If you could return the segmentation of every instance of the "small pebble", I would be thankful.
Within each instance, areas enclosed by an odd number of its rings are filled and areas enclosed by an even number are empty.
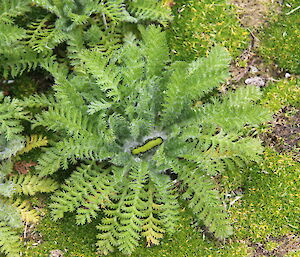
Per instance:
[[[260,77],[251,77],[253,78],[249,78],[245,80],[245,84],[249,85],[253,85],[261,87],[265,85],[265,84],[264,80]]]
[[[63,257],[63,252],[60,250],[52,250],[51,252],[50,250],[50,253],[49,257]]]
[[[250,72],[253,73],[257,73],[259,71],[257,67],[253,66],[250,66]]]

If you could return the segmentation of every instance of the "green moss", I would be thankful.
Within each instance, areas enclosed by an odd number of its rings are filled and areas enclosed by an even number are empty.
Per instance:
[[[82,226],[77,226],[75,222],[75,216],[71,214],[65,216],[65,218],[58,222],[53,222],[48,213],[46,216],[38,226],[37,231],[42,235],[43,239],[41,244],[35,246],[33,242],[28,242],[25,249],[24,248],[22,256],[31,257],[48,257],[51,250],[61,250],[64,254],[65,257],[82,257],[80,256],[89,257],[96,257],[96,250],[95,243],[97,231],[94,229],[97,224],[97,219],[93,223]]]
[[[268,241],[264,246],[265,249],[269,251],[273,251],[275,249],[279,246],[280,246],[280,243],[272,241]]]
[[[300,74],[300,50],[299,46],[300,36],[300,9],[296,9],[299,5],[299,0],[287,0],[282,10],[282,14],[273,19],[265,28],[260,37],[261,45],[259,51],[264,58],[269,61],[273,61],[279,65],[279,67],[283,68],[292,73]]]
[[[255,166],[249,170],[247,176],[248,178],[245,185],[246,192],[242,200],[235,204],[231,210],[232,216],[231,216],[236,228],[235,233],[238,238],[248,238],[255,242],[263,241],[269,236],[278,237],[290,233],[296,233],[300,229],[299,225],[300,209],[299,191],[300,185],[300,164],[288,156],[279,154],[272,149],[266,149],[264,156],[264,162],[260,165]]]
[[[264,92],[264,96],[261,102],[264,105],[268,108],[273,112],[278,112],[282,107],[287,106],[300,107],[300,86],[299,79],[293,78],[293,77],[290,79],[285,79],[278,81],[280,82],[273,83],[266,88]]]
[[[239,55],[243,49],[245,49],[249,41],[249,34],[247,30],[241,27],[235,11],[235,7],[224,0],[206,0],[200,1],[196,0],[184,1],[176,1],[176,5],[174,7],[174,19],[171,30],[169,32],[169,42],[176,59],[192,60],[200,56],[207,54],[209,49],[215,44],[222,45],[229,49],[232,56],[235,57]]]

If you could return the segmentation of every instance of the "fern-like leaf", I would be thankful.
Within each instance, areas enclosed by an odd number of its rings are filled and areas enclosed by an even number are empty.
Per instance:
[[[25,145],[23,149],[18,152],[18,154],[21,154],[26,153],[32,150],[32,149],[44,146],[46,146],[48,143],[47,137],[40,135],[31,135],[31,136],[26,138]]]
[[[155,176],[151,176],[151,180],[153,181],[153,185],[156,189],[155,194],[155,198],[158,214],[159,219],[163,228],[169,233],[174,233],[179,220],[179,206],[177,198],[178,196],[175,188],[173,183],[167,175],[161,174],[160,175],[156,174]]]
[[[162,220],[159,219],[157,215],[159,213],[160,205],[156,204],[154,201],[154,193],[153,189],[150,184],[148,191],[147,200],[147,210],[145,211],[146,215],[146,216],[143,223],[142,230],[143,230],[142,235],[146,238],[147,244],[148,247],[159,244],[159,239],[163,238],[164,232],[165,234],[165,230],[163,227]]]
[[[108,175],[108,171],[99,171],[94,162],[87,165],[83,165],[77,169],[66,182],[66,184],[62,186],[62,190],[56,192],[52,197],[52,201],[51,205],[52,211],[52,217],[56,220],[63,217],[64,213],[70,211],[77,209],[78,214],[76,219],[78,224],[84,224],[87,222],[91,222],[91,218],[95,218],[98,210],[102,207],[107,205],[110,200],[109,196],[114,193],[114,189],[110,185],[112,182]]]
[[[165,32],[161,32],[161,28],[151,25],[146,28],[140,26],[139,29],[142,35],[143,41],[144,42],[142,48],[143,54],[146,59],[147,75],[149,77],[155,76],[159,76],[163,70],[166,64],[169,60],[169,53],[167,45]]]
[[[32,208],[32,207],[29,201],[23,200],[22,200],[19,198],[16,199],[11,201],[10,201],[12,205],[13,206],[18,209],[19,214],[20,213],[22,221],[26,223],[36,223],[40,220],[40,216],[36,210]]]
[[[215,47],[211,52],[207,58],[200,58],[190,64],[183,62],[177,62],[171,67],[172,73],[164,98],[165,104],[164,103],[163,124],[170,124],[180,117],[184,109],[191,104],[191,100],[199,99],[222,82],[229,76],[228,69],[230,58],[229,54],[223,47]],[[182,76],[183,72],[189,74],[186,76]],[[185,85],[189,85],[188,91]]]
[[[210,181],[208,176],[204,175],[205,173],[197,168],[196,165],[187,162],[185,164],[178,162],[172,165],[174,169],[179,175],[179,179],[182,179],[187,187],[187,191],[183,194],[183,198],[188,200],[189,206],[193,212],[196,216],[198,220],[203,221],[204,225],[208,227],[211,232],[215,233],[215,236],[221,239],[225,238],[232,234],[232,228],[228,219],[223,205],[220,199],[219,192],[215,189],[215,185]]]
[[[53,179],[47,178],[42,179],[38,176],[34,175],[30,175],[26,174],[28,175],[21,175],[11,176],[9,179],[15,186],[16,193],[21,194],[29,195],[33,195],[39,192],[46,193],[54,191],[58,188],[58,184]]]
[[[19,250],[21,245],[20,244],[20,239],[19,234],[15,231],[11,230],[11,228],[7,226],[7,224],[1,221],[0,222],[0,250],[6,254],[7,256],[8,257],[16,257],[20,256]]]
[[[6,48],[16,41],[21,39],[25,37],[25,30],[21,28],[14,25],[2,23],[0,23],[0,39],[1,37],[0,46],[2,48]]]
[[[241,129],[245,124],[251,125],[258,124],[262,122],[271,118],[271,115],[269,111],[262,107],[257,106],[256,105],[254,109],[255,102],[261,97],[261,93],[258,87],[252,86],[238,88],[235,92],[231,92],[226,95],[222,101],[215,100],[212,104],[206,104],[203,109],[199,110],[199,123],[204,124],[208,124],[217,126],[222,128],[228,131],[235,131]]]
[[[0,199],[0,222],[5,222],[7,226],[9,226],[13,228],[20,228],[22,225],[21,220],[21,216],[19,212],[16,207],[12,206],[7,200],[4,200]]]
[[[26,47],[22,45],[18,45],[11,48],[4,48],[0,49],[0,54],[3,56],[0,56],[0,60],[1,62],[0,66],[3,70],[3,75],[4,77],[8,77],[8,75],[15,77],[22,74],[23,72],[32,70],[36,68],[40,62],[44,61],[44,59],[48,57],[45,56],[41,57],[34,51],[29,47]]]
[[[117,102],[120,98],[120,90],[118,87],[118,85],[121,80],[121,78],[117,69],[115,69],[115,63],[108,63],[106,57],[100,52],[90,51],[86,51],[79,56],[84,63],[86,68],[88,72],[90,72],[97,81],[99,86],[102,91],[106,93],[107,97],[112,99]]]
[[[30,0],[1,0],[0,3],[0,22],[11,23],[13,22],[12,18],[17,16],[21,15],[30,10]]]
[[[128,187],[122,187],[117,189],[119,189],[117,194],[111,196],[112,200],[113,200],[110,205],[109,203],[107,207],[104,211],[105,215],[106,216],[101,219],[101,223],[96,228],[101,232],[97,236],[98,240],[96,244],[98,249],[99,254],[107,255],[109,253],[114,251],[116,246],[117,248],[119,244],[118,238],[119,238],[120,219],[119,216],[120,216],[121,208],[124,202],[124,200],[127,194]]]
[[[101,3],[97,5],[97,12],[107,16],[108,18],[112,20],[119,21],[136,22],[138,20],[137,19],[133,17],[127,12],[125,2],[124,0],[108,0],[104,2],[101,1]]]
[[[57,45],[62,43],[68,39],[68,36],[60,30],[56,29],[53,25],[49,25],[49,21],[50,15],[48,15],[44,18],[33,22],[28,26],[28,28],[26,31],[27,35],[27,39],[26,44],[27,44],[35,51],[39,53],[44,52],[49,52],[53,50]]]
[[[144,200],[145,198],[145,192],[144,188],[147,181],[148,167],[147,163],[143,162],[137,167],[133,167],[129,175],[130,181],[127,195],[124,197],[122,206],[121,206],[119,215],[120,221],[118,240],[119,245],[118,246],[119,249],[126,254],[131,254],[137,246],[139,241],[143,223],[142,219],[145,215],[146,204]]]
[[[138,20],[148,20],[152,21],[155,20],[160,22],[161,24],[166,25],[172,18],[171,14],[171,10],[163,5],[161,1],[149,0],[135,0],[130,2],[129,7],[129,12],[133,14]]]

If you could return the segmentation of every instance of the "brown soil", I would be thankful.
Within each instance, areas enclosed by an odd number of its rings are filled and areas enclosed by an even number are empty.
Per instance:
[[[228,82],[229,86],[231,84],[235,85],[243,83],[248,78],[255,77],[261,77],[267,86],[268,81],[273,81],[278,79],[284,77],[284,70],[280,69],[275,65],[266,64],[260,56],[258,55],[256,50],[260,43],[257,35],[263,24],[267,21],[271,14],[280,12],[281,0],[231,0],[232,3],[238,7],[238,12],[242,25],[248,29],[250,33],[252,39],[248,47],[235,62],[231,65],[231,69],[232,79]]]
[[[271,129],[267,132],[261,135],[262,140],[269,146],[273,147],[277,152],[283,152],[287,153],[300,162],[300,109],[293,109],[290,107],[285,107],[273,118],[275,119],[269,123],[272,124]],[[292,115],[289,113],[293,113]]]
[[[287,255],[288,253],[296,251],[300,249],[300,237],[295,235],[286,235],[280,238],[269,238],[269,240],[275,242],[279,243],[279,246],[274,249],[270,251],[266,249],[265,248],[263,244],[256,243],[252,243],[250,246],[254,248],[254,252],[252,256],[253,257],[259,257],[263,256],[272,257],[283,257]]]
[[[27,224],[26,222],[25,227],[22,237],[22,240],[25,242],[34,242],[33,245],[34,246],[42,243],[43,241],[41,234],[39,234],[36,230],[36,224]]]
[[[231,65],[230,70],[232,78],[227,84],[243,84],[246,79],[254,77],[261,77],[264,82],[266,86],[269,81],[275,81],[279,79],[284,77],[285,73],[282,69],[279,68],[275,65],[266,65],[263,60],[256,52],[254,47],[250,46],[247,50],[244,51],[238,60]],[[239,64],[241,61],[245,63],[244,67],[239,65]]]
[[[267,19],[269,14],[272,12],[278,12],[283,1],[269,0],[232,0],[231,2],[238,7],[238,12],[240,19],[241,23],[246,27],[257,28],[263,24]]]

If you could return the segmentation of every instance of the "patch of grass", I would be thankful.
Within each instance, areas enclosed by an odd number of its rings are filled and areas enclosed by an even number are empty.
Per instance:
[[[293,77],[290,79],[285,79],[278,81],[280,82],[273,83],[266,88],[264,92],[264,96],[262,100],[261,99],[261,103],[271,110],[271,111],[275,113],[279,111],[282,107],[287,106],[300,107],[300,84],[299,79]]]
[[[264,155],[264,162],[249,169],[246,175],[245,188],[246,192],[242,200],[235,204],[231,210],[232,215],[231,217],[235,224],[235,232],[237,238],[249,239],[253,242],[262,242],[270,236],[277,237],[290,233],[297,233],[300,228],[299,224],[300,220],[300,203],[299,199],[300,177],[299,171],[300,169],[300,164],[288,156],[280,154],[271,149],[267,148]]]
[[[244,28],[242,28],[236,14],[236,8],[224,0],[191,0],[187,1],[179,0],[173,8],[175,17],[168,35],[171,49],[174,54],[176,59],[185,60],[192,60],[200,56],[204,56],[215,43],[227,47],[233,57],[237,57],[243,49],[245,49],[249,42],[249,32]]]
[[[300,74],[300,50],[299,46],[300,36],[300,9],[297,9],[299,5],[299,0],[286,0],[284,4],[281,15],[276,16],[265,28],[263,32],[260,34],[260,38],[261,44],[259,51],[264,58],[269,61],[274,61],[280,67],[285,69],[289,72],[297,74]]]

